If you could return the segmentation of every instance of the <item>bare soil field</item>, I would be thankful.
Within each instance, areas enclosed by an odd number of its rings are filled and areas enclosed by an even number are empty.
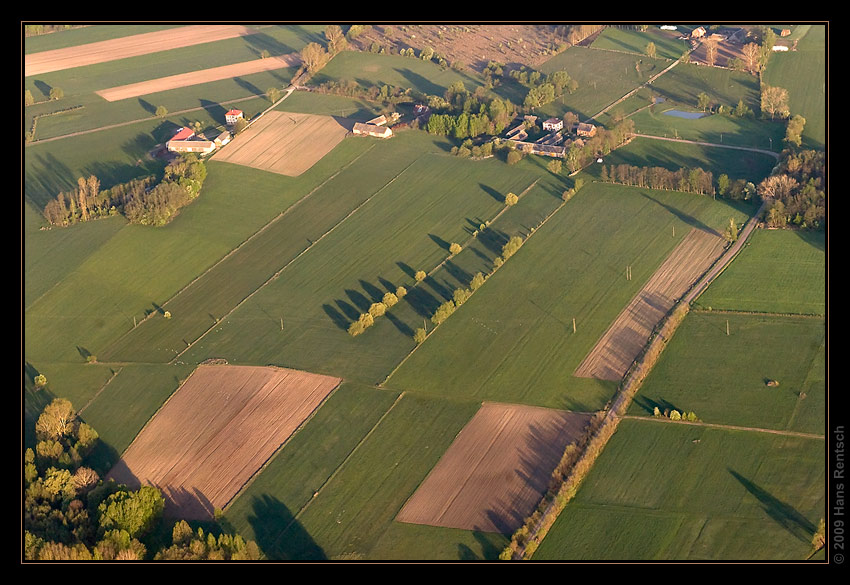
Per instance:
[[[694,228],[682,241],[652,276],[643,288],[620,314],[575,372],[574,376],[616,381],[622,379],[647,342],[653,330],[674,304],[716,260],[723,252],[725,241],[719,234]]]
[[[328,116],[273,111],[269,111],[246,130],[212,157],[217,161],[229,162],[289,176],[297,176],[304,172],[334,148],[346,136],[353,126],[353,122]]]
[[[215,81],[300,65],[300,56],[296,54],[287,55],[255,60],[180,74],[97,91],[95,93],[110,102],[117,101],[169,90]]]
[[[106,477],[136,489],[141,485],[155,485],[162,491],[166,500],[165,514],[169,517],[196,520],[212,520],[216,508],[223,509],[244,485],[322,402],[341,381],[337,378],[282,368],[221,365],[200,365],[142,430]]]
[[[580,436],[591,415],[537,407],[491,403],[485,403],[461,432],[422,484],[405,505],[395,519],[401,522],[509,534],[516,530],[533,511],[548,486],[548,482],[566,447]]]
[[[78,46],[26,55],[24,67],[25,76],[32,76],[82,66],[94,64],[199,44],[254,34],[255,30],[240,25],[193,25],[183,27],[136,35]]]
[[[399,24],[376,25],[356,38],[353,44],[360,50],[367,51],[373,43],[386,47],[392,47],[396,50],[414,48],[417,52],[423,48],[429,47],[442,56],[452,65],[459,62],[480,73],[490,60],[506,64],[509,69],[524,65],[535,67],[551,58],[552,54],[545,51],[562,40],[552,33],[553,26],[522,24],[425,24],[421,25]]]

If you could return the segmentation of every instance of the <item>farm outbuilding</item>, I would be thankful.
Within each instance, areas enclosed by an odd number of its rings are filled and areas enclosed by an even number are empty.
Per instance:
[[[383,138],[387,138],[392,136],[392,130],[387,127],[372,124],[360,123],[355,123],[353,129],[353,134],[360,134]]]
[[[214,142],[200,139],[196,136],[194,131],[189,128],[181,127],[175,133],[166,143],[167,150],[173,152],[190,152],[202,154],[207,154],[216,150],[216,145]]]

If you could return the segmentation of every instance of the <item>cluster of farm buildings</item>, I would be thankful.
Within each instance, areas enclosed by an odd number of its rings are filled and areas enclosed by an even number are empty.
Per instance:
[[[588,123],[576,123],[570,128],[565,130],[563,120],[558,118],[549,118],[542,123],[542,128],[549,133],[533,142],[524,141],[528,136],[526,129],[527,124],[536,124],[537,116],[529,115],[523,118],[522,122],[507,132],[506,137],[520,148],[532,154],[560,158],[564,158],[569,147],[574,144],[582,147],[585,139],[595,136],[597,129],[595,125]],[[566,139],[565,132],[575,133],[577,137],[573,140]]]
[[[191,128],[181,127],[174,134],[171,139],[166,142],[166,147],[168,151],[178,153],[188,153],[209,154],[227,143],[231,140],[231,135],[229,131],[225,131],[220,134],[213,140],[208,140],[204,137],[195,133]],[[239,119],[244,119],[244,113],[240,110],[230,109],[225,115],[226,122],[229,128],[234,126]]]

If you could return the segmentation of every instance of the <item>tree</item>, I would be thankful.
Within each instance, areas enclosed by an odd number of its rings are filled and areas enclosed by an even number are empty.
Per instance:
[[[721,197],[726,195],[729,191],[730,183],[730,179],[726,174],[722,174],[718,177],[717,186],[717,192]]]
[[[453,293],[453,300],[456,306],[457,307],[461,306],[471,295],[472,293],[469,289],[457,288]]]
[[[335,55],[344,50],[347,46],[347,40],[343,34],[341,29],[338,25],[332,24],[325,28],[324,34],[328,42],[328,50],[331,56]]]
[[[369,314],[374,318],[382,316],[386,313],[387,307],[383,302],[376,302],[371,305],[369,309]]]
[[[462,248],[459,244],[453,242],[450,246],[449,250],[452,255],[455,255],[461,252]]]
[[[247,120],[243,118],[238,118],[234,124],[233,131],[234,135],[238,135],[247,128],[248,124]]]
[[[709,66],[714,66],[716,62],[717,54],[717,43],[714,39],[708,38],[703,43],[706,48],[706,61]]]
[[[709,108],[711,104],[711,97],[707,94],[705,92],[701,92],[698,96],[698,100],[697,105],[700,108],[705,112]]]
[[[163,118],[167,116],[168,114],[168,109],[164,106],[161,105],[157,107],[155,111],[155,115],[159,118]]]
[[[511,206],[515,205],[518,201],[518,196],[511,192],[505,196],[505,203],[507,206]]]
[[[399,300],[404,297],[407,293],[407,289],[403,286],[399,286],[396,290],[395,295]]]
[[[724,233],[724,239],[730,243],[734,243],[738,238],[738,229],[733,218],[730,218],[729,224],[726,229]]]
[[[45,408],[37,420],[35,429],[37,436],[41,439],[47,439],[56,440],[64,437],[73,436],[77,429],[78,423],[76,413],[70,401],[60,398],[56,398],[49,404]]]
[[[30,90],[28,88],[24,93],[24,105],[27,106],[33,105],[35,102],[32,94]]]
[[[382,302],[387,308],[390,308],[398,303],[398,299],[397,295],[391,292],[388,292],[383,295]]]
[[[434,325],[438,325],[445,321],[454,311],[456,308],[454,301],[449,300],[445,302],[439,306],[435,313],[432,317],[431,320]]]
[[[757,73],[759,66],[760,47],[754,43],[749,43],[743,47],[742,51],[747,70],[753,74]]]
[[[49,94],[49,100],[61,100],[64,96],[64,92],[61,88],[55,87],[51,87]]]
[[[508,165],[512,165],[518,163],[522,158],[522,154],[520,151],[513,149],[508,152],[507,155],[506,161]]]
[[[645,52],[648,57],[655,59],[656,55],[656,47],[654,43],[655,42],[650,42],[646,45]]]
[[[164,509],[165,501],[160,491],[152,486],[142,486],[136,493],[124,488],[108,496],[98,507],[100,527],[105,530],[125,530],[131,538],[143,536],[154,526],[161,516]]]
[[[311,42],[304,47],[301,52],[301,58],[308,74],[311,75],[322,68],[329,60],[330,56],[321,45],[315,42]]]
[[[473,277],[470,283],[470,287],[472,291],[475,291],[483,285],[485,281],[484,275],[480,272],[477,272]]]
[[[278,88],[274,87],[267,88],[266,95],[267,99],[272,103],[277,102],[280,97],[280,92]]]
[[[787,118],[790,114],[788,103],[788,91],[782,87],[769,86],[763,83],[761,94],[761,108],[763,117],[770,113],[771,120],[778,116],[781,118]]]
[[[414,334],[414,340],[415,340],[417,344],[421,344],[426,339],[427,335],[426,331],[422,328],[418,328]]]
[[[802,133],[806,122],[805,118],[798,114],[794,116],[789,120],[786,131],[785,141],[794,146],[800,147],[802,142]]]
[[[416,282],[420,282],[425,279],[427,275],[424,271],[420,270],[415,273],[415,277]]]

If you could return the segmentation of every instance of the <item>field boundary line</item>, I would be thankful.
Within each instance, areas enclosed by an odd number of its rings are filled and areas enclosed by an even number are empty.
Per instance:
[[[77,411],[77,415],[81,415],[85,409],[89,407],[106,388],[120,373],[123,369],[123,366],[120,366],[117,371],[113,371],[112,375],[89,400],[84,406]]]
[[[309,414],[275,450],[263,463],[243,484],[221,508],[222,512],[226,512],[232,503],[247,490],[268,466],[272,464],[277,455],[289,444],[295,435],[301,431],[315,416],[318,412],[331,398],[345,381],[340,377],[338,383]]]
[[[281,531],[272,544],[272,547],[276,546],[283,536],[302,514],[318,496],[321,492],[333,479],[368,439],[406,394],[406,391],[401,391],[396,399],[371,428],[352,449],[349,453],[330,475],[326,479],[319,488],[315,491],[313,496],[293,515],[291,520]]]
[[[289,261],[261,285],[239,302],[229,311],[221,317],[199,336],[180,352],[173,357],[168,363],[172,363],[202,339],[243,304],[269,284],[278,278],[283,271],[305,254],[337,228],[407,171],[411,166],[418,161],[414,160],[374,193],[352,210],[348,214],[293,258]]]
[[[695,307],[691,309],[693,313],[706,314],[721,314],[747,316],[762,316],[788,318],[815,319],[825,319],[825,315],[814,313],[785,313],[765,311],[753,311],[730,309],[708,309]]]
[[[309,192],[300,198],[265,224],[222,257],[172,295],[159,306],[164,310],[167,305],[218,266],[240,250],[244,246],[260,235],[280,220],[295,208],[349,167],[375,147],[373,144],[369,149],[360,154],[335,173],[327,178]],[[125,337],[130,334],[140,325],[146,321],[153,318],[160,311],[154,310],[145,316],[133,327],[113,341],[109,346],[114,346]]]
[[[733,430],[774,434],[786,436],[810,439],[824,440],[826,436],[796,431],[769,429],[764,428],[733,425],[718,423],[710,423],[699,421],[686,421],[684,420],[674,421],[664,417],[656,418],[656,417],[632,415],[623,415],[621,419],[636,420],[674,424],[680,424],[728,430]]]

